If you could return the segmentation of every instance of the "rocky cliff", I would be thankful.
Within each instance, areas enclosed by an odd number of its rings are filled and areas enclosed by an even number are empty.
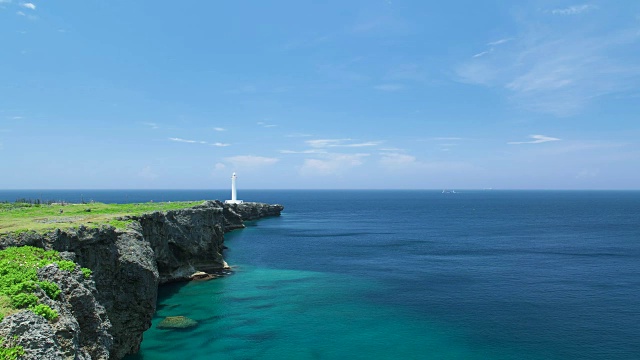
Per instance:
[[[48,340],[44,342],[53,359],[102,359],[107,358],[118,359],[139,350],[143,332],[149,328],[156,306],[157,288],[159,284],[187,279],[197,271],[213,272],[228,267],[222,256],[224,232],[244,227],[243,221],[281,215],[282,206],[259,203],[223,204],[218,201],[208,201],[196,207],[122,218],[131,222],[125,231],[111,227],[89,228],[82,227],[66,231],[57,230],[46,234],[26,233],[0,237],[0,247],[30,245],[62,252],[65,257],[93,270],[92,281],[67,284],[70,279],[61,279],[52,268],[38,276],[57,282],[63,291],[61,303],[60,319],[52,325],[26,311],[9,316],[0,324],[0,336],[18,336],[18,342],[24,346],[29,358],[42,359],[42,348],[35,347],[33,329],[37,328],[55,336],[44,335]]]

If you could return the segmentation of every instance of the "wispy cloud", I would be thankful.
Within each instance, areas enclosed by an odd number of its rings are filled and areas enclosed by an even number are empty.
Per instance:
[[[374,86],[374,89],[377,90],[389,92],[393,92],[402,90],[406,87],[400,84],[381,84],[379,85]]]
[[[32,3],[21,3],[20,6],[21,6],[28,9],[34,10],[36,9],[36,5]]]
[[[306,158],[301,168],[300,173],[305,176],[326,175],[338,174],[363,164],[366,157],[370,156],[370,154],[363,153],[355,154],[341,154],[334,153],[325,155],[321,158],[307,159]]]
[[[226,143],[217,142],[213,143],[210,143],[206,141],[194,140],[179,138],[173,137],[167,139],[174,142],[188,143],[193,144],[201,144],[219,147],[223,147],[230,146],[230,144]]]
[[[213,130],[218,132],[222,132],[226,131],[226,129],[221,127],[217,127],[213,128]]]
[[[524,144],[536,144],[549,142],[554,141],[558,141],[562,139],[547,136],[543,135],[531,135],[528,137],[534,140],[529,141],[509,142],[507,144],[515,145]]]
[[[376,141],[360,142],[352,143],[348,142],[353,140],[352,139],[347,138],[343,139],[324,139],[306,140],[306,144],[314,148],[323,148],[340,147],[350,148],[368,147],[381,145],[382,141]]]
[[[237,168],[249,168],[249,169],[262,167],[272,165],[278,162],[279,160],[278,158],[266,157],[250,155],[237,155],[239,156],[228,157],[224,159],[227,162],[231,163]]]
[[[514,39],[512,38],[505,38],[501,39],[487,43],[488,46],[495,46],[503,44],[508,42]]]
[[[310,146],[316,148],[321,148],[338,145],[339,144],[345,141],[349,141],[352,140],[347,138],[345,139],[320,139],[310,140],[304,141]]]
[[[271,128],[276,127],[278,126],[274,124],[270,124],[263,122],[258,122],[257,125],[258,125],[265,128]]]
[[[560,8],[551,10],[551,13],[555,15],[575,15],[583,13],[592,10],[597,9],[597,7],[593,5],[587,4],[583,4],[581,5],[577,5],[571,6],[567,8]]]
[[[307,150],[298,151],[290,150],[280,150],[279,152],[283,154],[320,154],[327,153],[327,151],[322,149],[311,149]]]
[[[510,99],[519,106],[529,110],[560,116],[569,116],[580,112],[586,106],[600,97],[610,94],[631,91],[637,88],[637,84],[640,79],[640,64],[629,49],[637,48],[640,38],[640,32],[637,25],[624,28],[620,26],[612,28],[607,21],[596,22],[577,19],[571,31],[567,31],[566,24],[537,18],[521,21],[522,30],[514,36],[508,42],[500,40],[491,43],[501,42],[500,47],[480,53],[457,66],[456,71],[459,81],[474,84],[505,89]]]
[[[307,137],[311,137],[313,135],[309,134],[301,133],[295,133],[297,134],[292,134],[286,135],[286,137],[293,138]]]
[[[170,141],[178,142],[189,143],[201,143],[201,141],[191,140],[184,139],[180,138],[169,138]]]
[[[494,50],[491,49],[490,50],[484,51],[475,54],[471,57],[476,58],[481,57],[490,53]]]
[[[477,58],[493,53],[499,45],[502,45],[514,39],[510,38],[504,38],[498,40],[487,43],[488,49],[484,51],[477,53],[472,56],[472,58]]]
[[[147,126],[151,128],[152,129],[158,129],[159,127],[157,123],[149,122],[143,122],[142,124]]]

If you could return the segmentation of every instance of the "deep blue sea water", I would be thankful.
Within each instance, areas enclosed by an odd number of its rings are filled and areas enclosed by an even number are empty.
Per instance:
[[[152,328],[145,333],[141,353],[129,359],[574,359],[640,359],[640,191],[464,191],[446,194],[434,191],[253,191],[238,193],[245,200],[284,204],[283,216],[251,222],[247,228],[226,234],[226,261],[235,268],[232,275],[212,281],[170,285],[161,288],[158,309]],[[40,192],[0,191],[0,201],[24,197],[76,201],[92,199],[105,202],[166,201],[226,198],[228,191],[86,191]],[[163,317],[182,315],[198,320],[200,326],[186,331],[159,330],[155,326]]]

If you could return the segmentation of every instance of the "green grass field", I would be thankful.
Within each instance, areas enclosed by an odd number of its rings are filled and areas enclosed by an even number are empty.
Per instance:
[[[0,203],[0,235],[10,233],[18,233],[32,230],[38,232],[45,232],[49,230],[75,228],[81,225],[88,227],[98,227],[104,224],[108,224],[122,229],[126,227],[127,222],[115,219],[124,216],[134,216],[157,211],[173,210],[186,208],[201,204],[204,201],[196,201],[192,202],[176,202],[154,203],[118,204],[93,203],[89,204],[54,204]]]

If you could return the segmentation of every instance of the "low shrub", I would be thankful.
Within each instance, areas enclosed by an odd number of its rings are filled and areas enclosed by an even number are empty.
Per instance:
[[[5,360],[16,360],[25,355],[24,347],[18,345],[14,345],[12,341],[6,342],[4,338],[0,338],[0,359]]]
[[[51,309],[48,305],[43,304],[39,304],[30,308],[28,308],[36,314],[41,316],[50,321],[52,321],[58,318],[58,314],[56,310]]]
[[[38,269],[54,263],[62,270],[73,272],[77,266],[74,262],[62,259],[57,251],[46,251],[37,247],[25,246],[23,247],[10,247],[0,251],[0,321],[6,316],[18,309],[29,309],[51,321],[58,317],[57,312],[44,304],[39,304],[38,297],[34,294],[37,288],[42,289],[50,299],[56,300],[61,292],[57,284],[49,281],[39,281],[37,274]],[[91,276],[91,269],[81,268],[85,277]]]

